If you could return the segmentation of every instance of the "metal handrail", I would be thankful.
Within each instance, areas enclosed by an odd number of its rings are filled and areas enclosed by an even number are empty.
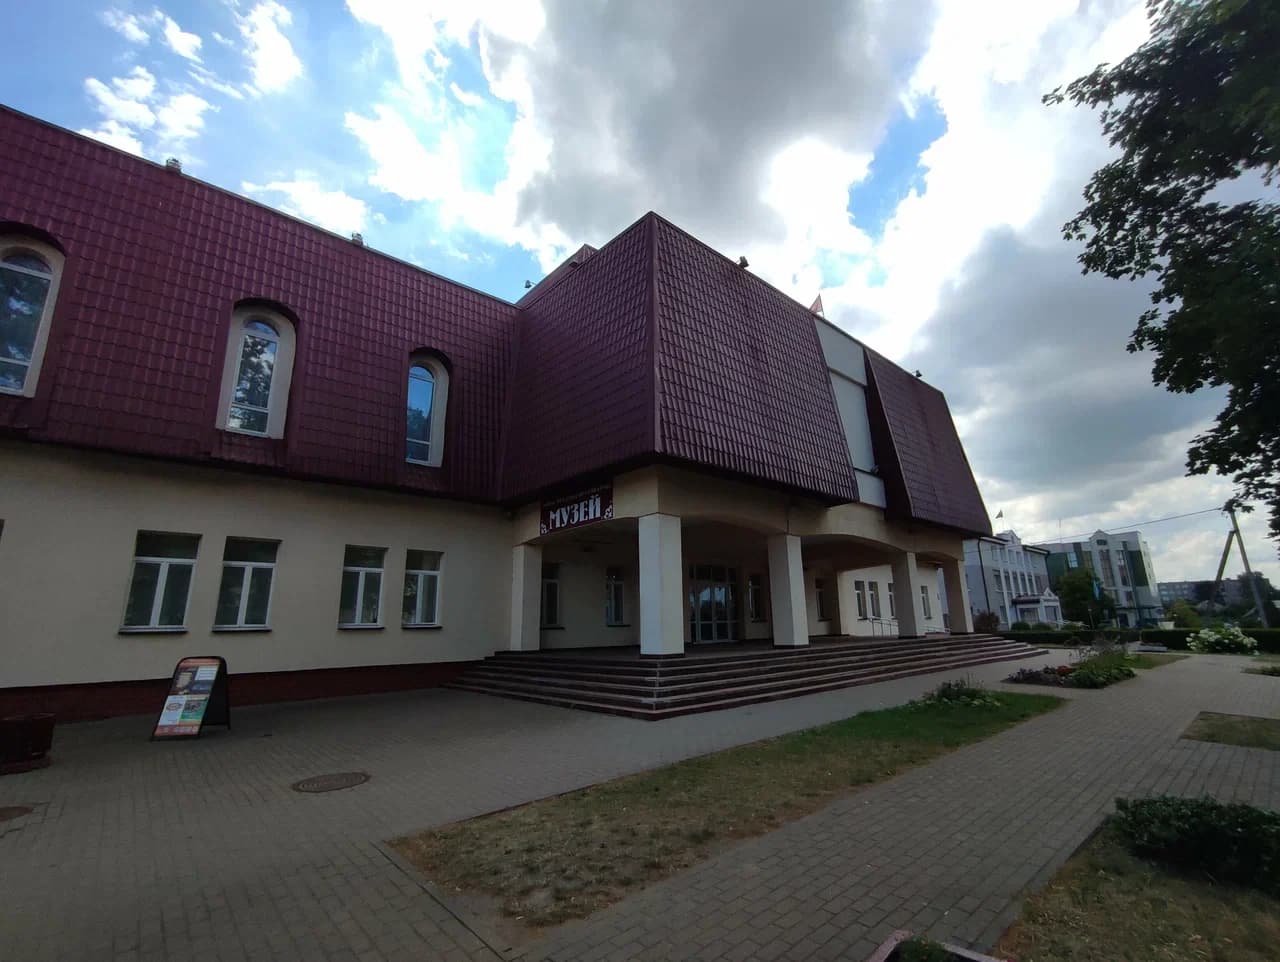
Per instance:
[[[891,633],[895,635],[898,633],[898,624],[896,619],[885,619],[873,617],[869,619],[871,623],[873,637],[878,635],[877,627],[884,626],[884,634],[887,635]]]

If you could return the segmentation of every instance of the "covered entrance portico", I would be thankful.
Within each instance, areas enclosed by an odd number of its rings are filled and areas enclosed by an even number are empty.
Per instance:
[[[609,489],[607,509],[583,507],[578,516],[600,513],[584,524],[560,526],[546,524],[545,506],[523,508],[516,527],[528,537],[513,547],[510,651],[637,645],[642,656],[682,655],[688,646],[767,641],[776,647],[807,647],[812,636],[916,637],[945,630],[938,571],[944,574],[947,596],[956,600],[955,584],[963,585],[961,544],[912,544],[910,534],[883,520],[880,510],[858,504],[833,507],[804,503],[770,490],[669,468],[648,468],[616,478]],[[967,631],[968,604],[952,602],[953,631]]]

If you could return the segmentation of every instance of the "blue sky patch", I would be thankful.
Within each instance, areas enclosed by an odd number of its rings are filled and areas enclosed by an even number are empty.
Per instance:
[[[867,176],[850,190],[848,208],[857,226],[876,239],[881,238],[885,226],[899,204],[913,190],[924,192],[924,169],[920,163],[920,155],[947,130],[946,118],[933,98],[921,98],[915,105],[914,116],[900,107],[877,148]]]

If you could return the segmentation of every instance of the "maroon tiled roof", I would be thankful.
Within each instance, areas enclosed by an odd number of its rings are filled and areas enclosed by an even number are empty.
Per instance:
[[[650,215],[656,235],[656,360],[658,404],[658,449],[666,455],[803,490],[834,502],[857,500],[857,494],[843,433],[812,313],[756,276],[658,216]]]
[[[870,384],[868,406],[873,438],[881,475],[886,483],[888,516],[943,525],[971,534],[991,535],[989,518],[943,394],[864,345]]]
[[[848,457],[812,315],[769,285],[651,212],[529,304],[523,312],[505,462],[503,496],[515,500],[564,480],[649,454],[798,489],[836,503],[857,498]]]
[[[522,297],[516,302],[518,307],[524,308],[556,286],[563,278],[581,266],[592,256],[597,253],[597,249],[590,245],[584,244],[540,281],[528,289]]]
[[[653,394],[649,320],[651,255],[648,222],[640,220],[523,309],[506,431],[503,485],[504,499],[518,500],[565,481],[629,459],[653,454]]]
[[[495,497],[498,443],[515,332],[515,306],[374,252],[227,192],[11,111],[0,108],[0,221],[33,227],[52,235],[67,256],[37,398],[0,397],[0,428],[23,429],[30,438],[191,460],[213,460],[274,468],[293,474],[479,498]],[[250,296],[279,302],[297,317],[297,350],[285,438],[275,441],[214,430],[227,334],[234,303]],[[404,461],[404,401],[409,353],[420,347],[434,347],[452,363],[445,453],[439,470],[410,465]]]
[[[64,249],[66,263],[36,398],[0,395],[0,431],[43,440],[193,461],[250,466],[298,476],[493,501],[516,501],[620,467],[656,460],[674,461],[788,488],[831,502],[855,500],[857,491],[812,314],[766,283],[652,213],[597,250],[585,246],[514,306],[378,253],[223,190],[0,107],[0,231],[34,230]],[[887,481],[901,515],[969,530],[990,530],[943,397],[869,351],[881,445],[891,445]],[[215,429],[227,334],[234,305],[251,297],[277,302],[296,320],[297,349],[284,439],[256,438]],[[437,470],[404,463],[407,360],[419,348],[431,348],[448,359],[451,375],[443,466]]]

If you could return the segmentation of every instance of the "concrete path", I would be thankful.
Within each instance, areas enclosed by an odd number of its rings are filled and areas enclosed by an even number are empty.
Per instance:
[[[0,824],[0,959],[40,960],[497,959],[496,954],[381,852],[379,840],[915,697],[949,673],[653,723],[439,690],[237,711],[234,731],[183,744],[148,744],[149,719],[126,719],[60,728],[51,769],[0,779],[0,805],[34,805],[34,814]],[[1182,741],[1176,737],[1199,709],[1280,716],[1280,680],[1241,674],[1239,660],[1202,657],[1153,671],[1110,691],[1078,693],[1066,708],[857,794],[768,836],[750,841],[555,935],[526,954],[529,959],[861,958],[889,930],[903,924],[985,946],[1000,932],[1022,890],[1045,880],[1097,823],[1115,795],[1161,791],[1220,794],[1280,808],[1280,774],[1275,753]],[[298,795],[289,784],[310,775],[356,770],[372,773],[367,785],[326,795]],[[1010,669],[996,664],[968,672],[991,683]]]

